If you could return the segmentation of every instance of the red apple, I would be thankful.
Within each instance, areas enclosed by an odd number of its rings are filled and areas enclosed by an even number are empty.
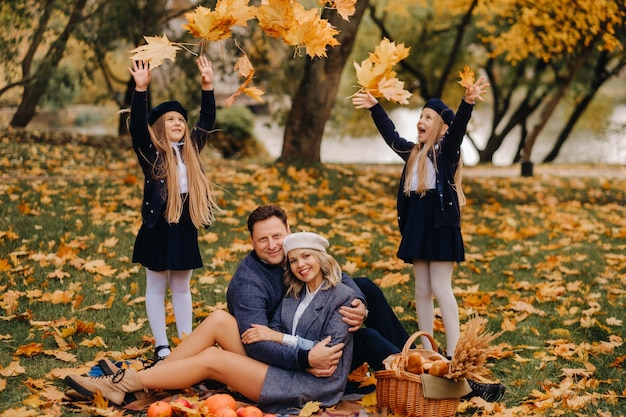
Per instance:
[[[172,417],[172,409],[171,405],[167,402],[163,401],[157,401],[149,405],[147,412],[147,417]]]
[[[184,397],[176,397],[174,400],[170,401],[174,415],[181,416],[186,416],[189,412],[189,411],[193,410],[191,403]]]

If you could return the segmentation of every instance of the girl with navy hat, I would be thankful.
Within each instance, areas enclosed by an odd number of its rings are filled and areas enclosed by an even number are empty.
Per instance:
[[[145,302],[148,319],[155,342],[155,360],[161,359],[171,352],[166,331],[165,292],[169,283],[178,336],[182,338],[191,333],[193,317],[190,284],[193,269],[203,267],[198,242],[198,229],[211,225],[220,210],[215,201],[212,186],[203,171],[199,154],[206,144],[209,134],[215,123],[216,106],[213,88],[213,72],[211,64],[203,55],[196,60],[201,78],[202,99],[199,120],[191,131],[187,127],[187,110],[177,101],[166,101],[150,110],[148,106],[148,87],[151,80],[150,64],[136,60],[129,70],[135,82],[135,89],[131,103],[130,123],[129,127],[133,146],[145,178],[141,212],[142,224],[136,238],[132,260],[146,267],[146,289]]]
[[[368,91],[355,94],[352,100],[356,109],[367,108],[384,140],[405,162],[397,197],[398,223],[402,237],[397,255],[402,260],[413,265],[415,277],[415,292],[417,316],[420,330],[432,335],[434,328],[434,308],[433,297],[437,299],[441,312],[446,333],[447,351],[449,356],[453,356],[460,334],[458,307],[452,288],[452,275],[455,262],[463,262],[465,257],[460,225],[460,207],[465,201],[461,188],[461,169],[460,148],[476,99],[481,100],[489,84],[481,78],[467,88],[456,114],[440,98],[431,98],[424,104],[417,126],[418,139],[417,143],[401,138],[384,109]],[[427,349],[432,348],[428,338],[422,337],[422,346]]]

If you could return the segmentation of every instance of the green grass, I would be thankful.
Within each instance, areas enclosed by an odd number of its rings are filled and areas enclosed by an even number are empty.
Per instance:
[[[457,415],[544,415],[559,416],[624,415],[623,362],[626,356],[623,321],[626,277],[626,180],[545,176],[538,177],[473,177],[469,167],[464,182],[469,204],[461,210],[467,260],[455,269],[455,288],[463,322],[474,313],[488,318],[491,332],[514,324],[514,330],[505,332],[495,342],[501,355],[490,360],[493,378],[506,383],[508,390],[502,403],[486,409],[462,408]],[[0,416],[18,415],[18,410],[34,410],[32,414],[51,412],[53,401],[44,400],[43,386],[64,390],[65,386],[51,371],[77,367],[93,359],[98,352],[121,352],[138,347],[151,354],[148,322],[135,332],[124,332],[121,326],[146,318],[142,299],[145,288],[144,270],[130,261],[135,234],[140,224],[141,173],[133,155],[128,149],[91,147],[79,145],[24,144],[0,142],[0,351]],[[249,248],[246,218],[259,204],[278,203],[288,211],[292,230],[314,230],[330,238],[332,252],[350,274],[379,280],[389,301],[410,332],[417,331],[411,268],[394,258],[400,238],[396,223],[395,198],[400,166],[382,167],[331,165],[315,169],[261,163],[205,160],[208,176],[218,185],[220,204],[226,211],[211,228],[200,233],[204,267],[194,272],[192,283],[195,315],[198,322],[215,308],[223,308],[229,278]],[[390,274],[401,274],[406,283],[383,286]],[[6,374],[11,361],[18,361],[24,372],[13,375]],[[44,347],[31,356],[19,351],[36,342]],[[76,362],[67,362],[53,355],[62,351],[76,356]],[[77,322],[93,325],[87,332],[75,331]],[[106,345],[88,347],[84,342],[99,339]],[[75,415],[69,407],[61,406],[60,415]],[[446,335],[437,330],[435,337],[442,344]],[[98,261],[107,267],[84,267]]]

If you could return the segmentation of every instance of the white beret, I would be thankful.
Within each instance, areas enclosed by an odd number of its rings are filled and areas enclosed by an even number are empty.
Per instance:
[[[283,241],[283,248],[286,255],[293,249],[313,249],[325,252],[329,245],[329,243],[327,239],[315,233],[309,232],[298,232],[287,235]]]

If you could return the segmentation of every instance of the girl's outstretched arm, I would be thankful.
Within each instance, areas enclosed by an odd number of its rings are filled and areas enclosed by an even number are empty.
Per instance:
[[[201,80],[202,90],[208,91],[213,89],[213,74],[212,63],[204,56],[200,56],[197,60],[197,65],[201,75]]]
[[[488,86],[489,88],[489,84],[482,75],[475,83],[467,87],[466,88],[464,99],[468,104],[475,104],[476,100],[484,101],[482,95],[486,93]]]
[[[142,61],[133,61],[133,66],[128,68],[135,82],[135,90],[138,92],[143,92],[147,91],[149,85],[151,80],[151,75],[150,71],[149,64]]]

